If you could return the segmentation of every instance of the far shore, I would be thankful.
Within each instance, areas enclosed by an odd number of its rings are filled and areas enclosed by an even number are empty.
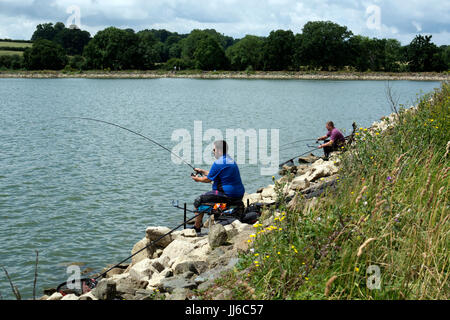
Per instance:
[[[34,78],[38,79],[67,78],[113,79],[146,79],[169,78],[217,79],[277,79],[330,80],[402,80],[425,81],[450,81],[450,72],[440,73],[395,73],[373,72],[346,72],[342,71],[330,72],[319,71],[315,72],[300,71],[302,72],[276,71],[266,72],[264,71],[248,72],[242,71],[202,71],[194,70],[178,71],[174,72],[170,71],[155,70],[145,71],[98,71],[93,70],[84,72],[74,71],[0,71],[0,78]]]

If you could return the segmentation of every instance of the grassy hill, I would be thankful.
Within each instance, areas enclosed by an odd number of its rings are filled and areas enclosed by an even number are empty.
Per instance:
[[[32,42],[12,41],[0,40],[0,56],[3,55],[15,55],[15,54],[19,55],[23,55],[23,51],[27,48],[32,46]]]
[[[342,156],[337,190],[321,196],[313,207],[304,199],[300,199],[293,204],[282,203],[280,207],[266,212],[262,218],[274,217],[272,225],[265,227],[256,224],[254,236],[248,240],[253,246],[252,252],[242,256],[236,270],[220,280],[217,284],[232,291],[234,299],[449,299],[450,233],[449,189],[450,115],[450,84],[444,83],[440,89],[421,98],[415,111],[399,111],[396,125],[384,131],[372,132],[363,128],[356,133],[357,140],[353,149]]]

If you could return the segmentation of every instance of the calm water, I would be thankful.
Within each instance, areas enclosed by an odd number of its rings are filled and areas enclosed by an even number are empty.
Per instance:
[[[220,129],[225,135],[225,129],[279,129],[280,144],[306,138],[315,138],[325,133],[324,125],[327,120],[334,120],[337,127],[350,132],[352,122],[356,121],[359,126],[367,126],[390,112],[385,93],[386,81],[210,80],[172,79],[141,80],[38,79],[0,79],[0,265],[5,266],[24,297],[31,298],[34,272],[35,249],[39,251],[38,295],[47,287],[53,287],[66,280],[66,265],[76,262],[98,271],[107,264],[117,262],[128,256],[133,245],[143,237],[147,226],[154,225],[174,226],[182,222],[184,212],[171,208],[170,200],[177,199],[191,206],[194,199],[198,194],[209,190],[210,185],[194,183],[190,178],[189,166],[173,164],[169,153],[143,139],[117,128],[94,122],[54,119],[67,116],[92,117],[119,124],[151,137],[170,149],[178,143],[170,139],[175,129],[186,129],[194,137],[194,121],[202,121],[203,133],[208,129]],[[416,100],[417,94],[428,92],[441,85],[437,82],[394,81],[391,85],[400,102],[410,106]],[[260,175],[261,164],[252,165],[240,164],[241,175],[247,192],[252,193],[258,188],[271,183],[271,177]],[[280,161],[288,159],[309,149],[305,143],[298,143],[297,147],[280,152]],[[0,292],[4,298],[13,298],[3,270],[0,270]],[[196,165],[208,169],[208,164]]]

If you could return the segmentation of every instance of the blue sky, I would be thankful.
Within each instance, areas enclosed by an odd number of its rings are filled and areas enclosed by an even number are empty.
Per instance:
[[[221,33],[237,38],[243,37],[247,34],[266,36],[273,30],[282,29],[300,33],[304,24],[309,21],[329,20],[348,27],[353,33],[378,38],[395,38],[406,44],[410,42],[416,34],[433,34],[432,41],[438,45],[450,44],[450,0],[443,1],[431,0],[426,1],[412,0],[294,0],[169,0],[42,0],[0,0],[0,38],[30,39],[38,23],[78,21],[69,17],[78,18],[83,30],[88,30],[93,36],[98,31],[110,26],[122,28],[132,28],[136,31],[153,28],[186,33],[194,29],[214,28]],[[78,8],[74,10],[67,10],[71,8]]]

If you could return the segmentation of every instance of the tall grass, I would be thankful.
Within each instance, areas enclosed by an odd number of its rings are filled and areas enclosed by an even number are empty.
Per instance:
[[[234,299],[450,299],[449,276],[450,218],[448,205],[450,136],[449,129],[450,85],[444,82],[440,88],[418,100],[418,109],[407,111],[400,109],[396,125],[382,132],[373,132],[362,128],[357,132],[355,146],[342,157],[342,166],[336,191],[319,197],[317,204],[307,211],[307,202],[298,195],[296,204],[289,206],[285,203],[278,208],[265,213],[271,224],[255,226],[255,233],[249,240],[253,245],[253,252],[241,257],[237,272],[229,275],[224,284],[233,282]]]

